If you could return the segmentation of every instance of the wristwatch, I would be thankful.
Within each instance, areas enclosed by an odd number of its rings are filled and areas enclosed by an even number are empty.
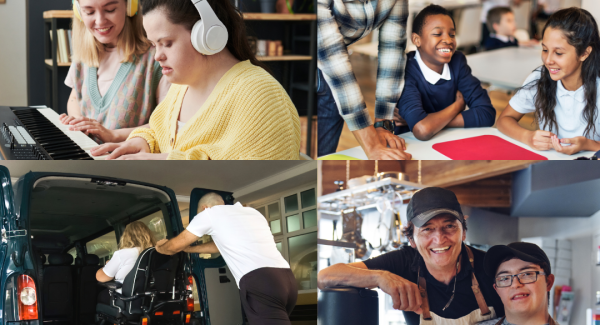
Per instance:
[[[382,128],[388,131],[393,133],[395,128],[395,122],[392,120],[382,120],[384,121],[379,121],[374,123],[374,127],[377,128],[381,127]]]

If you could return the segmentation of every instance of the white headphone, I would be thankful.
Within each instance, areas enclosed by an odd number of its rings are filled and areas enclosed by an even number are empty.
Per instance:
[[[191,36],[191,41],[194,48],[203,55],[213,55],[223,50],[227,44],[228,38],[228,32],[225,26],[218,18],[206,0],[191,0],[200,14],[201,19],[193,25]]]

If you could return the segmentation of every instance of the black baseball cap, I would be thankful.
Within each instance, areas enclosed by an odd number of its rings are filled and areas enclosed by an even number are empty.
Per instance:
[[[407,219],[413,223],[417,227],[421,227],[432,218],[441,214],[449,214],[455,216],[461,223],[464,219],[460,205],[454,193],[449,190],[437,187],[427,187],[415,193],[408,204],[407,211]]]
[[[524,261],[538,264],[545,263],[548,265],[543,269],[547,274],[545,275],[551,275],[551,269],[550,262],[544,251],[538,246],[536,244],[524,242],[516,242],[506,245],[497,245],[490,248],[485,255],[484,264],[484,270],[487,275],[491,277],[495,277],[497,269],[502,262],[508,258],[511,257],[517,258]]]

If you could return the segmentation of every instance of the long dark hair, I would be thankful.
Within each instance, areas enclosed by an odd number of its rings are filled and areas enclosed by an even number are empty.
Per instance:
[[[588,47],[592,48],[591,54],[583,63],[581,69],[581,75],[583,82],[586,103],[583,112],[583,116],[587,123],[584,135],[589,138],[596,134],[595,121],[598,114],[596,105],[597,99],[597,77],[600,77],[600,38],[597,23],[588,11],[580,8],[573,7],[558,11],[550,16],[544,27],[542,34],[549,28],[558,29],[562,31],[569,44],[575,47],[577,56],[582,56]],[[552,80],[547,67],[543,65],[535,70],[540,70],[541,74],[540,79],[531,82],[522,88],[532,88],[537,85],[537,94],[535,98],[535,118],[542,123],[542,129],[550,127],[558,132],[558,125],[554,109],[557,104],[556,100],[557,82]]]
[[[270,70],[260,61],[256,57],[252,51],[248,42],[246,27],[242,14],[229,0],[207,0],[218,18],[225,26],[229,34],[228,42],[226,46],[235,58],[241,61],[249,60],[253,65],[258,66],[268,71]],[[200,19],[200,15],[196,8],[190,0],[141,0],[140,4],[142,15],[145,15],[156,9],[160,9],[165,11],[167,18],[171,23],[185,26],[190,32],[196,22]]]

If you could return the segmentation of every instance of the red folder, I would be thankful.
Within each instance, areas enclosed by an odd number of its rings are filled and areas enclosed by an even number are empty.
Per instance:
[[[453,160],[547,160],[547,158],[505,140],[499,137],[491,135],[485,135],[458,140],[450,141],[434,144],[432,148]]]

